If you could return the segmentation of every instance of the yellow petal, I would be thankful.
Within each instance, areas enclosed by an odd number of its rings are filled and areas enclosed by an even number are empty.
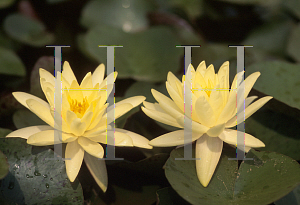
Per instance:
[[[97,97],[99,91],[100,93],[99,83],[97,83],[93,88],[93,90],[91,90],[88,97],[87,98],[89,104],[91,104],[91,102],[95,100]]]
[[[115,131],[123,133],[131,137],[133,144],[135,147],[139,147],[148,149],[152,149],[152,146],[149,145],[149,140],[146,138],[138,134],[131,132],[127,130],[116,128],[115,127]]]
[[[206,70],[206,65],[205,61],[203,61],[198,65],[197,69],[197,73],[198,72],[204,77]]]
[[[51,73],[46,70],[42,68],[40,68],[39,71],[40,78],[44,78],[46,81],[47,82],[51,83],[54,87],[55,83],[54,77]]]
[[[212,65],[213,64],[209,65],[205,73],[204,78],[207,86],[209,83],[209,79],[213,82],[214,82],[215,74],[214,66]]]
[[[243,109],[245,109],[258,97],[256,96],[250,96],[252,97],[247,97],[245,100],[245,106],[241,106],[239,109],[238,113],[243,112]]]
[[[194,85],[192,86],[196,86],[196,84],[199,84],[198,89],[204,88],[208,87],[206,85],[206,83],[203,76],[202,76],[200,72],[196,72]]]
[[[101,122],[101,121],[103,117],[103,115],[106,110],[106,106],[104,106],[100,111],[100,108],[98,112],[97,110],[95,114],[94,113],[94,117],[91,122],[91,123],[87,129],[87,130],[91,130],[95,128],[95,127],[99,127],[100,125],[100,123],[104,123],[103,125],[107,126],[106,125],[106,119],[105,117],[105,121]]]
[[[257,72],[253,73],[245,79],[245,81],[241,83],[241,84],[238,89],[238,93],[240,89],[241,90],[245,91],[244,92],[244,96],[240,95],[242,96],[236,96],[240,98],[237,99],[237,105],[238,111],[239,109],[244,103],[244,99],[246,99],[249,93],[257,79],[260,75],[260,72]]]
[[[151,103],[144,101],[143,104],[147,109],[152,110],[153,110],[165,113],[165,111],[160,107],[158,103]]]
[[[216,124],[220,124],[225,123],[230,119],[237,113],[237,108],[236,95],[230,94],[229,97],[228,102],[226,104],[219,117]]]
[[[78,140],[78,144],[88,153],[93,156],[98,158],[102,158],[104,154],[104,151],[102,146],[98,143],[94,142],[89,139],[85,137],[79,137]]]
[[[83,96],[83,97],[87,97],[94,91],[93,88],[92,77],[91,72],[88,72],[84,78],[83,79],[80,85],[80,88],[84,90],[82,90]]]
[[[73,100],[77,100],[77,102],[82,102],[83,100],[83,94],[81,89],[78,83],[76,82],[78,81],[73,81],[71,84],[70,89],[68,89],[68,93],[69,93],[71,99]]]
[[[213,127],[211,126],[215,125],[216,121],[215,115],[213,110],[211,106],[207,101],[204,96],[200,96],[197,100],[195,105],[196,107],[196,109],[195,110],[198,117],[200,123],[208,127]]]
[[[208,101],[211,107],[216,118],[217,120],[219,116],[223,109],[223,103],[223,99],[222,92],[225,92],[220,90],[220,86],[218,85],[216,85],[214,89],[216,89],[211,92],[210,96],[209,101]]]
[[[114,83],[117,77],[118,73],[117,72],[113,72],[115,73],[112,73],[105,78],[101,83],[99,87],[101,88],[99,89],[101,89],[107,85],[112,84]]]
[[[106,131],[111,127],[109,126],[110,127],[103,126],[102,127],[98,127],[92,130],[87,131],[82,135],[85,137],[89,137],[87,138],[95,136],[102,134],[105,134],[106,136]]]
[[[244,136],[244,140],[245,146],[250,147],[265,147],[265,145],[263,142],[249,134],[240,131],[228,129],[225,129],[219,136],[220,139],[227,143],[232,145],[236,145],[237,143],[237,134]]]
[[[71,126],[71,124],[76,118],[77,120],[77,115],[72,111],[71,110],[67,110],[66,115],[66,124],[67,122],[68,126]]]
[[[165,101],[161,101],[159,104],[159,105],[167,114],[171,116],[175,119],[179,118],[184,116],[184,114],[180,112],[179,112],[171,107],[167,105],[169,104],[165,103]]]
[[[62,76],[66,79],[69,84],[70,84],[74,81],[78,82],[77,81],[77,80],[71,68],[69,63],[66,60],[63,65],[63,67]]]
[[[181,89],[178,89],[178,85],[177,87],[178,83],[180,85],[181,83],[177,77],[171,72],[169,70],[167,77],[167,81],[170,85],[175,91],[178,95],[182,95],[179,93],[181,93]]]
[[[184,130],[178,130],[160,136],[154,139],[149,142],[150,145],[158,147],[162,147],[175,146],[182,145],[185,143],[184,140]],[[192,133],[192,141],[194,141],[201,137],[201,134],[197,133]]]
[[[45,105],[40,103],[41,102],[34,100],[36,99],[29,99],[25,102],[27,103],[27,107],[35,114],[41,119],[52,127],[54,127],[54,120],[52,116],[49,108],[49,104],[48,103],[46,107]]]
[[[45,95],[48,102],[49,102],[50,106],[54,107],[55,106],[54,97],[54,93],[50,88],[46,88],[46,92],[44,92]]]
[[[149,117],[155,120],[164,124],[165,124],[176,127],[182,128],[182,126],[172,117],[164,112],[160,112],[155,110],[151,110],[143,107],[141,107],[143,112]]]
[[[260,72],[256,72],[254,73],[253,73],[246,78],[245,81],[245,93],[244,98],[246,98],[251,90],[256,81],[260,75]]]
[[[81,119],[81,123],[82,122],[86,124],[86,127],[89,127],[90,124],[93,116],[93,112],[89,111],[86,111],[84,115]]]
[[[87,153],[85,153],[84,156],[84,160],[90,172],[98,185],[103,191],[104,192],[106,192],[108,183],[107,171],[106,169],[105,160],[100,160],[97,158],[92,156]]]
[[[218,72],[218,76],[220,84],[220,88],[225,89],[229,89],[229,61],[227,61],[223,63],[220,68]]]
[[[65,154],[66,161],[65,159],[66,169],[66,171],[67,175],[71,182],[73,182],[77,176],[81,166],[84,155],[84,151],[82,147],[78,144],[77,140],[67,144]]]
[[[160,103],[163,102],[169,106],[171,108],[179,112],[181,112],[180,108],[175,104],[176,103],[172,101],[172,100],[161,93],[155,90],[156,89],[151,89],[152,94],[153,96],[156,100],[156,101]]]
[[[114,110],[115,114],[115,119],[119,118],[120,117],[128,112],[133,108],[132,104],[128,103],[125,104],[124,102],[124,104],[116,105]],[[111,124],[109,123],[113,121],[108,121],[108,124]]]
[[[94,85],[99,84],[99,86],[102,82],[104,78],[105,69],[105,65],[104,64],[100,64],[95,70],[93,73],[92,78],[93,86],[96,86]]]
[[[221,124],[220,124],[213,127],[209,129],[209,130],[205,133],[211,137],[217,137],[222,133],[225,128],[225,123]]]
[[[80,118],[77,118],[73,120],[70,126],[70,129],[72,133],[76,136],[82,136],[84,132],[86,129],[86,125],[83,121],[82,123]]]
[[[71,134],[65,133],[55,130],[51,129],[53,130],[46,130],[36,133],[32,135],[27,139],[27,143],[32,145],[39,146],[43,146],[57,144],[69,142],[71,142],[77,139],[77,137]],[[61,135],[62,139],[60,141],[59,136],[60,135]],[[58,136],[55,136],[56,133]]]
[[[200,158],[200,160],[196,160],[196,169],[198,178],[201,184],[205,187],[207,187],[213,175],[220,158],[223,146],[223,141],[218,138],[214,137],[210,137],[206,135],[201,136],[196,142],[196,147],[195,154],[196,158]]]
[[[14,92],[12,93],[16,100],[24,106],[29,109],[30,109],[27,104],[26,102],[28,99],[32,99],[38,102],[44,106],[44,107],[48,107],[48,108],[50,107],[48,103],[41,99],[37,97],[27,93],[21,92]]]
[[[235,116],[226,123],[226,127],[232,127],[243,122],[245,120],[253,114],[270,100],[274,97],[268,96],[267,96],[258,100],[251,104],[247,107],[246,106],[245,112],[245,116],[243,110],[241,110],[238,114],[236,118]],[[252,100],[251,98],[250,100]],[[244,116],[245,118],[244,120]]]
[[[184,101],[180,96],[168,82],[166,82],[166,87],[168,92],[170,96],[176,104],[178,108],[180,108],[181,111],[184,111]]]
[[[27,139],[32,135],[42,131],[48,130],[52,130],[54,129],[50,126],[46,125],[43,125],[39,126],[33,126],[20,129],[17,130],[12,132],[5,137],[17,137],[25,139]]]
[[[114,136],[115,142],[115,146],[130,146],[130,147],[134,146],[132,138],[128,135],[122,132],[115,131]],[[114,131],[109,131],[112,132]]]
[[[204,125],[198,123],[194,121],[192,121],[192,131],[198,133],[202,134],[208,131],[209,128]],[[180,126],[181,125],[183,128],[185,124],[185,121],[184,116],[182,116],[176,119],[176,120]]]
[[[133,96],[135,97],[130,97],[126,99],[120,101],[116,103],[115,104],[116,107],[122,104],[127,103],[131,104],[133,107],[133,108],[137,106],[143,102],[146,98],[147,97],[141,96]]]

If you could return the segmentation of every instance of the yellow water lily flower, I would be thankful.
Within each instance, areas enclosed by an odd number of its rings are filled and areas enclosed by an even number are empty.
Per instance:
[[[114,119],[108,118],[106,111],[108,104],[106,103],[107,97],[112,90],[113,84],[107,81],[107,79],[116,79],[117,71],[111,74],[104,80],[105,66],[102,64],[97,67],[93,74],[87,73],[79,86],[75,76],[68,62],[64,62],[63,69],[60,79],[55,78],[51,73],[41,68],[39,69],[41,87],[47,99],[48,103],[41,99],[30,94],[22,92],[14,92],[13,96],[23,105],[48,124],[48,125],[26,127],[10,133],[7,137],[18,137],[26,139],[28,144],[39,146],[67,143],[65,153],[65,157],[71,160],[65,160],[66,166],[66,172],[71,182],[73,182],[77,176],[84,158],[87,166],[95,180],[104,192],[107,188],[107,175],[105,161],[97,158],[103,158],[104,153],[104,149],[98,142],[107,144],[107,130],[113,130],[109,125]],[[149,149],[153,148],[149,144],[148,140],[142,136],[126,130],[115,128],[115,146],[135,146]],[[115,104],[114,114],[116,119],[141,103],[145,100],[145,96],[136,96],[121,101]],[[54,108],[55,106],[54,100],[55,96],[55,83],[57,79],[62,82],[61,124],[54,118],[55,112]],[[54,132],[61,132],[62,140],[57,140],[54,136]]]
[[[229,62],[225,62],[220,68],[216,75],[213,65],[206,67],[205,61],[201,62],[196,70],[190,65],[187,72],[187,85],[192,85],[192,113],[191,117],[192,121],[192,141],[196,141],[195,157],[201,159],[196,161],[196,167],[198,179],[204,187],[207,187],[212,177],[221,155],[223,145],[223,141],[232,145],[236,146],[237,142],[237,130],[227,129],[243,122],[244,122],[244,98],[245,100],[245,120],[272,98],[271,96],[264,97],[252,103],[257,97],[255,96],[248,97],[249,93],[260,74],[259,72],[255,72],[242,82],[243,72],[238,73],[235,77],[230,90],[229,83]],[[154,103],[144,102],[142,109],[146,115],[155,120],[165,124],[180,128],[184,128],[184,86],[185,76],[183,76],[182,83],[173,73],[169,72],[167,78],[166,87],[171,99],[153,89],[151,90],[154,97],[158,103]],[[158,137],[150,141],[149,145],[162,147],[167,146],[176,146],[184,144],[184,130],[178,130]],[[249,134],[245,133],[245,150],[248,151],[252,147],[265,147],[264,143]],[[237,99],[237,89],[244,89],[244,94],[241,99]]]

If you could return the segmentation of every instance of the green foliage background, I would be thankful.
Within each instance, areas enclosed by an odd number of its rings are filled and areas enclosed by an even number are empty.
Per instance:
[[[119,73],[116,83],[116,101],[135,95],[143,95],[147,97],[146,101],[155,102],[149,89],[153,88],[167,95],[165,84],[167,73],[171,71],[180,79],[184,72],[184,55],[183,48],[176,48],[175,45],[201,45],[201,48],[192,48],[192,64],[196,67],[202,60],[206,60],[206,65],[213,64],[217,70],[224,61],[230,60],[230,80],[236,73],[236,49],[227,45],[252,45],[254,48],[245,48],[245,66],[246,76],[255,71],[260,71],[261,75],[250,94],[262,97],[270,94],[274,98],[247,120],[245,125],[246,131],[264,142],[267,147],[257,150],[251,150],[248,155],[255,156],[262,175],[255,180],[263,184],[253,184],[246,170],[255,170],[255,166],[244,162],[240,164],[226,161],[227,157],[235,153],[233,148],[225,146],[219,167],[224,166],[224,173],[217,171],[217,175],[224,179],[232,189],[223,195],[219,193],[220,180],[213,179],[211,185],[204,190],[193,175],[194,171],[194,163],[174,161],[172,156],[180,155],[181,149],[174,150],[169,158],[172,148],[155,148],[151,150],[144,150],[136,148],[116,148],[116,156],[126,158],[120,162],[107,162],[109,182],[108,190],[104,195],[83,163],[76,184],[67,183],[66,188],[54,182],[47,182],[40,176],[33,175],[36,179],[36,184],[28,185],[33,178],[25,178],[31,174],[19,168],[29,166],[31,155],[41,164],[32,164],[32,169],[45,169],[55,165],[45,163],[41,158],[52,153],[50,146],[33,153],[35,148],[27,145],[23,139],[0,139],[0,204],[61,204],[146,204],[202,204],[209,203],[245,204],[243,200],[257,198],[256,204],[300,204],[299,180],[300,140],[299,128],[300,123],[300,2],[295,0],[123,0],[1,0],[0,6],[0,134],[2,138],[14,129],[45,123],[20,105],[12,96],[10,92],[19,91],[27,92],[45,99],[40,87],[38,71],[40,67],[53,72],[53,48],[46,48],[45,45],[71,45],[62,49],[62,61],[69,61],[79,82],[86,73],[95,69],[99,63],[106,63],[106,50],[97,45],[124,45],[115,51],[115,69]],[[136,108],[115,122],[116,126],[136,132],[150,139],[176,129],[155,122],[142,113],[140,108]],[[272,167],[280,168],[282,174],[274,173],[275,179],[266,180],[267,173],[272,173]],[[190,174],[186,178],[181,174],[182,166]],[[17,147],[21,150],[17,155],[8,151]],[[244,187],[246,193],[231,192]],[[39,201],[32,200],[31,195],[42,197]],[[64,164],[58,162],[57,166],[64,172]],[[244,181],[238,180],[237,173],[242,173]],[[184,187],[181,180],[194,186]],[[234,169],[229,176],[225,169]],[[66,178],[65,173],[60,173],[60,178]],[[275,164],[284,162],[281,168]],[[54,187],[61,192],[55,194]],[[56,198],[48,191],[61,198]],[[260,193],[269,192],[268,196]],[[45,194],[48,200],[42,199]],[[12,182],[17,185],[12,188]],[[274,160],[267,160],[264,156]]]

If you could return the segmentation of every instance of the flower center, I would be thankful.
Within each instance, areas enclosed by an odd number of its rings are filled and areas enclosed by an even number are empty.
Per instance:
[[[84,98],[82,103],[77,101],[78,100],[71,100],[73,101],[68,103],[70,103],[70,110],[74,112],[75,114],[79,113],[82,117],[89,106],[89,104],[86,98],[86,97]]]

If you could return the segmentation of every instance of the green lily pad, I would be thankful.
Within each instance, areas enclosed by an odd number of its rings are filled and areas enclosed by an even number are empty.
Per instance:
[[[71,184],[66,174],[66,169],[64,161],[54,159],[54,152],[46,147],[34,147],[26,143],[26,140],[17,138],[9,138],[5,139],[1,139],[0,150],[7,156],[8,162],[10,165],[8,175],[1,181],[0,190],[0,201],[4,201],[15,204],[83,204],[83,195],[81,186],[77,179],[74,183]]]
[[[258,111],[246,120],[245,128],[246,132],[254,136],[264,142],[265,146],[259,150],[266,151],[275,151],[282,154],[286,155],[296,160],[300,160],[300,149],[299,151],[300,143],[300,136],[299,132],[300,122],[297,120],[291,117],[281,113],[278,113],[268,109],[263,109]]]
[[[275,205],[282,205],[293,204],[297,205],[295,204],[300,204],[300,185],[298,185],[294,190],[284,197],[279,200],[275,202],[274,201]]]
[[[0,179],[2,179],[8,174],[9,170],[9,165],[7,161],[6,157],[0,150]]]
[[[300,2],[297,0],[291,0],[287,1],[283,1],[281,2],[284,7],[288,9],[291,13],[299,19],[300,19]]]
[[[203,205],[210,204],[230,204],[225,202],[231,201],[232,196],[232,192],[237,174],[238,168],[238,164],[236,160],[228,160],[228,158],[235,158],[235,153],[234,149],[228,149],[223,151],[221,158],[210,183],[206,189],[201,185],[197,176],[194,160],[174,160],[177,158],[184,158],[184,148],[179,148],[172,151],[170,157],[167,161],[165,165],[165,173],[168,180],[173,188],[179,195],[192,204],[199,204]],[[194,156],[194,150],[193,152],[193,158]]]
[[[123,45],[123,48],[115,48],[115,67],[118,72],[118,78],[132,78],[138,80],[157,82],[165,80],[168,72],[169,71],[176,73],[180,66],[180,57],[183,53],[183,49],[177,48],[174,46],[179,45],[179,42],[170,28],[160,26],[151,28],[143,32],[131,34],[125,33],[119,29],[106,26],[98,26],[90,30],[81,40],[80,44],[84,43],[84,48],[82,49],[99,62],[106,62],[107,53],[106,48],[99,48],[98,45]]]
[[[268,95],[272,96],[278,100],[290,106],[295,108],[300,109],[300,95],[297,94],[300,93],[300,85],[298,75],[295,74],[299,72],[300,65],[296,64],[292,64],[287,62],[277,61],[273,61],[271,62],[261,62],[254,64],[246,68],[246,76],[254,72],[258,71],[262,74],[258,79],[254,85],[255,89]]]
[[[300,36],[299,38],[300,32],[300,24],[297,25],[297,26],[292,29],[289,40],[288,39],[287,52],[289,55],[290,56],[298,62],[300,62]]]
[[[12,133],[12,130],[4,128],[0,128],[0,138],[5,138],[11,131]]]
[[[244,160],[237,171],[237,161],[228,159],[236,156],[234,149],[223,149],[223,151],[218,165],[208,187],[204,188],[200,183],[197,177],[195,164],[195,160],[175,160],[175,158],[183,158],[183,147],[172,151],[170,157],[166,163],[165,168],[166,177],[175,191],[186,200],[192,204],[205,204],[233,205],[237,204],[250,205],[256,204],[261,205],[269,204],[286,195],[300,183],[300,167],[298,163],[292,159],[283,155],[276,153],[251,150],[246,156],[246,158],[253,158],[254,160]]]
[[[0,2],[0,8],[5,8],[10,6],[16,1],[14,0],[3,0],[1,1]]]
[[[181,8],[187,13],[189,17],[193,19],[200,16],[204,13],[204,1],[202,0],[168,0],[168,5],[172,7]]]
[[[12,15],[7,16],[5,20],[4,21],[4,29],[7,34],[12,38],[18,41],[29,45],[38,47],[39,46],[44,46],[50,44],[54,41],[54,35],[50,33],[47,32],[45,26],[39,21],[20,14],[10,14]]]
[[[80,21],[82,25],[88,28],[91,28],[95,26],[104,24],[115,27],[121,29],[126,32],[135,32],[144,29],[148,26],[147,15],[148,12],[154,10],[154,5],[151,1],[143,0],[109,0],[104,1],[97,0],[95,1],[91,1],[84,7]]]
[[[15,125],[17,129],[19,129],[31,126],[44,125],[48,125],[36,115],[27,109],[18,109],[13,115],[13,119],[14,125]]]
[[[157,190],[157,196],[158,200],[157,204],[160,205],[174,205],[178,204],[183,205],[190,205],[190,203],[189,203],[179,196],[175,190],[171,187],[167,187],[162,189]]]
[[[3,47],[0,47],[0,74],[11,75],[22,76],[23,78],[26,74],[26,70],[21,60],[17,55],[17,54],[10,50]]]
[[[274,21],[269,23],[265,23],[265,24],[252,31],[245,40],[244,40],[242,44],[246,45],[250,45],[254,47],[270,53],[280,55],[284,55],[285,53],[286,46],[288,39],[288,35],[291,30],[293,25],[292,21],[283,19],[282,20]]]
[[[240,167],[237,179],[235,185],[234,194],[234,198],[242,204],[268,204],[277,200],[281,198],[287,194],[295,188],[300,182],[300,167],[298,163],[294,160],[286,156],[274,152],[256,151],[252,150],[245,156],[248,158],[252,158],[255,160],[249,160],[243,161]]]

